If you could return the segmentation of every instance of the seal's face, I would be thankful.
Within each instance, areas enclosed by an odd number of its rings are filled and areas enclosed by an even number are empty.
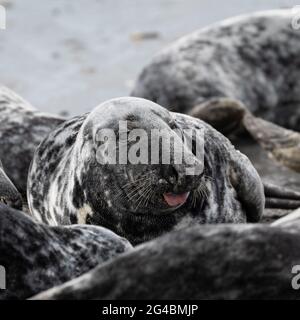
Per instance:
[[[95,155],[96,163],[90,166],[89,177],[99,176],[98,187],[96,188],[90,186],[89,189],[101,189],[104,195],[105,207],[110,210],[135,214],[147,214],[160,215],[174,212],[191,201],[196,202],[197,198],[204,195],[201,191],[203,176],[203,167],[201,162],[193,153],[193,142],[190,149],[185,143],[185,138],[176,122],[174,115],[165,109],[154,103],[141,99],[131,100],[128,104],[124,98],[120,101],[115,99],[107,105],[101,105],[101,119],[92,115],[89,116],[87,130],[91,132],[89,128],[93,128],[93,142],[95,146]],[[93,194],[93,207],[103,208],[103,198]],[[196,167],[200,170],[191,174],[189,170]],[[101,199],[100,203],[96,203],[95,199]]]

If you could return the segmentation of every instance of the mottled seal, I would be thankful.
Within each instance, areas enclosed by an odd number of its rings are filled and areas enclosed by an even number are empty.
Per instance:
[[[94,226],[81,226],[51,227],[34,222],[28,215],[10,208],[6,205],[0,204],[0,265],[6,269],[6,290],[0,290],[0,299],[25,299],[44,290],[63,283],[76,277],[86,272],[100,264],[118,255],[131,249],[131,246],[127,240],[121,238],[105,228]]]
[[[136,247],[133,251],[91,271],[76,279],[38,295],[32,299],[63,299],[97,299],[101,300],[126,299],[249,299],[299,299],[299,291],[293,289],[293,283],[299,283],[292,279],[298,274],[292,273],[293,267],[300,264],[300,224],[299,219],[289,224],[276,227],[261,224],[233,225],[196,226],[182,230],[175,231],[145,244]]]
[[[58,125],[62,123],[65,119],[52,115],[40,112],[36,110],[26,101],[12,91],[5,87],[0,87],[0,158],[7,174],[20,192],[26,196],[26,188],[28,171],[35,149],[46,135]]]
[[[4,171],[1,160],[0,161],[0,202],[17,209],[21,209],[22,207],[22,199],[21,195],[11,181]]]
[[[126,97],[106,101],[88,114],[71,119],[58,127],[46,137],[36,150],[29,175],[28,186],[28,202],[31,213],[38,220],[53,225],[81,223],[94,224],[104,226],[125,237],[134,244],[149,240],[171,230],[197,223],[216,223],[258,221],[263,212],[265,202],[262,183],[256,171],[246,156],[235,150],[229,140],[203,121],[181,114],[173,113],[154,103],[144,99]],[[153,128],[162,129],[171,134],[176,129],[180,131],[193,128],[204,132],[204,168],[198,175],[186,175],[183,169],[187,167],[186,161],[180,166],[176,166],[173,157],[170,164],[128,164],[102,165],[97,162],[96,151],[102,144],[96,138],[99,131],[105,128],[113,128],[119,138],[118,122],[127,120],[129,129],[140,128],[148,132]],[[193,145],[188,151],[188,157],[195,158]],[[174,203],[182,205],[174,208]],[[181,139],[179,147],[184,145]]]
[[[255,115],[284,127],[299,131],[300,125],[300,31],[292,28],[292,22],[296,15],[289,9],[255,13],[229,19],[197,31],[180,39],[157,55],[143,70],[139,76],[132,94],[134,96],[146,98],[174,111],[190,114],[201,117],[201,110],[203,105],[212,104],[212,109],[215,104],[228,103],[227,97],[232,101],[240,101]],[[219,123],[218,131],[226,132],[226,123]]]

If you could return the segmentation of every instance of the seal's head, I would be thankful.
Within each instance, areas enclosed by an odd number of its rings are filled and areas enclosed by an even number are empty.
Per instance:
[[[21,209],[22,207],[22,199],[20,194],[15,187],[4,171],[2,164],[0,159],[0,202],[1,202],[9,206],[17,209]]]
[[[191,198],[197,197],[199,188],[203,179],[203,162],[201,156],[197,158],[193,151],[196,147],[196,135],[201,132],[192,132],[190,136],[191,148],[188,148],[188,138],[177,125],[175,116],[171,112],[148,100],[137,98],[119,98],[104,103],[97,108],[87,117],[78,136],[81,140],[77,149],[82,160],[81,174],[80,181],[88,181],[87,201],[92,205],[94,212],[101,212],[102,217],[103,210],[113,211],[118,214],[123,213],[135,215],[161,215],[168,214],[177,210],[184,205]],[[97,214],[92,218],[97,220]]]

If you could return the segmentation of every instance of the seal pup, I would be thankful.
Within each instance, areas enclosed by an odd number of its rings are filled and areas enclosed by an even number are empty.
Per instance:
[[[132,251],[69,282],[40,294],[32,298],[37,300],[94,299],[104,300],[125,299],[194,299],[299,299],[299,290],[293,290],[291,282],[294,276],[291,272],[292,266],[299,265],[300,259],[300,220],[291,224],[278,227],[259,224],[233,225],[196,226],[182,230],[175,231],[145,244],[138,246]]]
[[[265,201],[261,180],[248,158],[236,150],[228,139],[204,122],[186,115],[174,113],[148,100],[137,98],[124,97],[104,102],[89,114],[73,118],[59,126],[46,137],[36,150],[29,174],[28,185],[28,202],[31,214],[39,221],[52,225],[83,223],[101,225],[128,239],[131,243],[135,244],[149,240],[171,230],[185,227],[197,223],[214,223],[258,221],[263,212]],[[119,144],[124,142],[131,146],[135,144],[130,135],[135,130],[142,129],[147,133],[147,137],[151,136],[150,131],[154,129],[162,130],[164,136],[173,136],[177,143],[170,157],[170,164],[164,164],[161,160],[156,164],[133,163],[100,164],[97,158],[97,152],[104,144],[96,138],[105,128],[113,129]],[[203,160],[195,156],[195,148],[198,142],[195,136],[189,147],[179,135],[186,129],[203,132]],[[202,161],[203,167],[197,174],[187,175],[186,171],[190,162],[186,160],[193,160],[196,164]],[[176,164],[174,154],[183,149],[187,152],[181,165]],[[161,150],[162,157],[171,151],[157,143],[154,148]],[[119,128],[120,121],[127,121],[128,127],[124,135]]]
[[[244,15],[233,18],[220,22],[199,30],[180,39],[155,56],[151,62],[144,68],[137,80],[132,95],[148,99],[174,111],[189,114],[201,116],[201,105],[211,104],[212,110],[215,104],[229,103],[227,99],[241,101],[255,115],[284,127],[294,130],[299,131],[300,125],[300,30],[293,29],[291,24],[296,15],[291,9],[285,10],[275,10]],[[226,123],[217,130],[225,129],[226,134]]]
[[[62,123],[65,119],[52,115],[40,112],[36,110],[26,101],[8,88],[2,86],[0,89],[0,150],[1,152],[0,157],[6,172],[18,190],[26,197],[26,188],[28,171],[35,149],[46,135],[58,125]]]
[[[51,227],[34,222],[28,215],[2,204],[0,204],[0,265],[6,269],[6,290],[0,290],[0,299],[25,299],[44,290],[63,283],[74,278],[111,259],[124,252],[129,251],[132,247],[127,240],[121,238],[112,232],[104,228],[95,226],[81,226]]]
[[[7,204],[7,205],[16,209],[22,209],[22,199],[21,195],[11,181],[4,171],[1,160],[0,161],[0,203],[2,203]]]

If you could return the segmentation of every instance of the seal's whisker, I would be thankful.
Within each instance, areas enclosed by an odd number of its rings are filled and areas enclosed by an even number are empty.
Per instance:
[[[209,195],[208,194],[208,189],[206,185],[202,183],[201,183],[196,190],[196,191],[200,197],[205,198],[207,199]]]
[[[152,185],[150,185],[145,193],[144,197],[144,201],[140,204],[146,206],[148,197],[149,197],[149,195],[152,190]]]
[[[191,195],[191,203],[192,207],[194,207],[195,195],[194,190],[193,193]]]
[[[155,194],[155,189],[152,189],[152,193],[151,191],[148,202],[149,203],[152,201],[153,197],[156,193]]]
[[[123,199],[127,196],[129,196],[135,193],[138,193],[141,186],[138,184],[132,184],[132,186],[129,186],[129,185],[126,187],[123,186],[119,187],[119,189],[116,195],[114,196],[116,200],[120,198]],[[125,194],[124,195],[124,189],[128,189],[130,190],[129,192],[125,192]],[[117,188],[113,189],[116,190]],[[131,197],[134,198],[134,197],[135,196]],[[145,180],[144,178],[143,180]]]
[[[152,201],[153,197],[156,193],[155,194],[155,190],[156,189],[152,188],[147,198],[147,200],[145,206],[149,206],[147,205]]]
[[[137,210],[139,207],[141,203],[141,202],[144,198],[145,197],[144,192],[148,190],[147,189],[150,187],[151,189],[151,183],[149,184],[148,182],[147,186],[144,186],[141,193],[139,197],[136,201],[137,205],[135,209],[137,212]]]
[[[137,194],[138,195],[140,190],[142,190],[144,186],[149,184],[150,183],[152,182],[146,182],[145,184],[141,186],[142,185],[137,185],[132,188],[128,193],[127,191],[127,195],[130,196],[134,194]]]
[[[146,188],[152,183],[150,182],[147,183],[142,186],[136,186],[136,188],[129,193],[127,193],[127,195],[130,201],[134,200],[134,198],[138,197],[136,196],[140,196],[140,192],[143,196],[143,193],[139,191],[143,191]],[[136,199],[135,201],[137,201]]]
[[[143,201],[144,201],[145,197],[145,196],[142,192],[139,198],[138,198],[136,202],[137,204],[135,210],[136,212],[140,206],[141,206]],[[150,185],[149,187],[151,188]]]
[[[193,207],[196,207],[197,201],[197,192],[193,193]]]
[[[151,173],[155,172],[153,171],[155,170],[151,170],[149,171],[143,175],[139,176],[139,178],[134,180],[135,181],[130,181],[127,183],[121,186],[124,187],[130,185],[134,185],[138,182],[145,179],[145,177],[151,178]]]
[[[141,204],[145,207],[147,207],[150,202],[152,196],[155,192],[155,190],[153,190],[152,184],[151,186],[148,190],[147,193],[144,198],[144,202]]]
[[[134,185],[138,182],[145,179],[145,176],[141,177],[140,178],[133,181],[131,181],[123,185],[122,186],[122,187],[131,186],[129,185]]]

